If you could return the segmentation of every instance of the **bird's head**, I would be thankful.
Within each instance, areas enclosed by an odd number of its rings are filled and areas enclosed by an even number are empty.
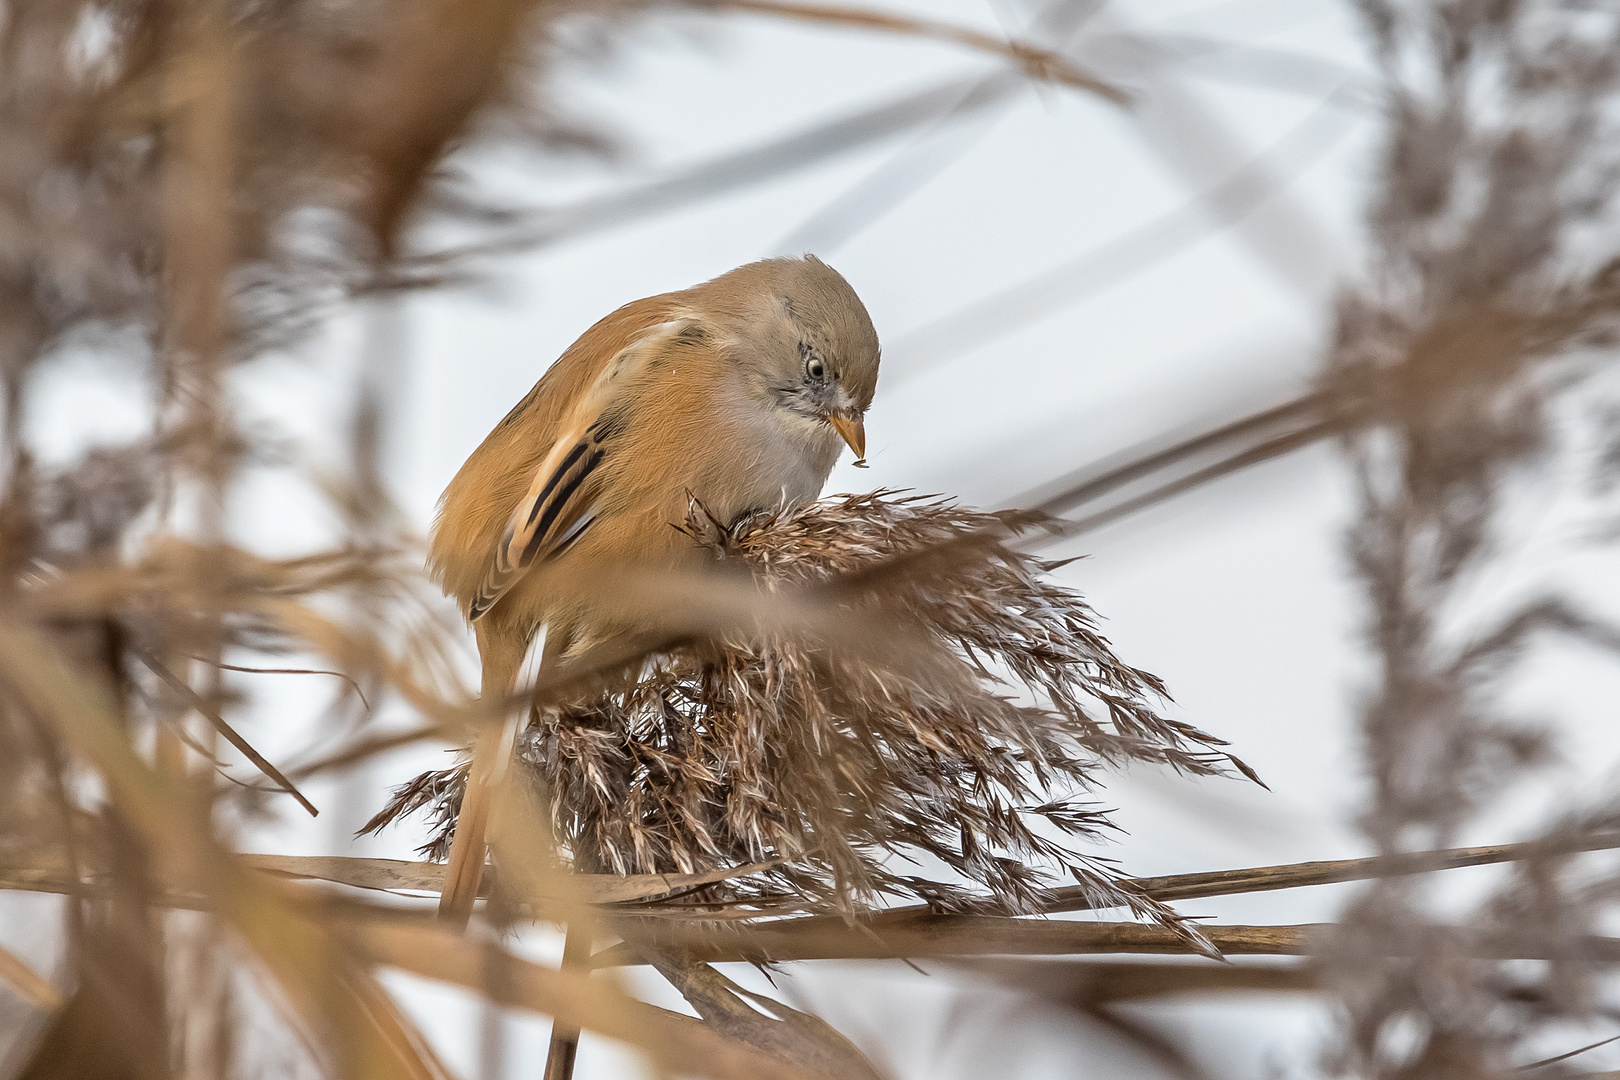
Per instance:
[[[733,345],[748,391],[769,407],[785,411],[798,421],[841,436],[855,453],[858,466],[865,467],[864,416],[875,394],[880,358],[878,338],[864,305],[844,278],[820,260],[811,257],[772,259],[745,265],[698,288],[703,309],[718,320]]]

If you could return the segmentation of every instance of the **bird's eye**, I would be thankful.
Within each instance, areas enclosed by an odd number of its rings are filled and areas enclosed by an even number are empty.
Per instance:
[[[821,358],[812,356],[808,361],[806,367],[806,372],[809,377],[814,380],[820,380],[825,378],[826,372],[825,365]]]

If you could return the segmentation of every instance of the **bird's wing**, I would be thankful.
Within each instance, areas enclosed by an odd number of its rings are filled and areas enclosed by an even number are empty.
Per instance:
[[[693,323],[684,319],[655,325],[614,356],[582,396],[556,442],[535,473],[526,494],[512,513],[481,586],[469,607],[468,620],[477,620],[499,601],[532,565],[564,552],[582,537],[594,520],[600,488],[600,465],[621,430],[625,391],[639,372]]]

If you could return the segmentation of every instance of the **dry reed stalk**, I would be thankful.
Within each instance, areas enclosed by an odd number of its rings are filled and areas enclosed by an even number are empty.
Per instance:
[[[65,1004],[66,998],[56,986],[8,949],[0,948],[0,981],[4,982],[21,998],[36,1009],[48,1012],[54,1012]]]
[[[953,966],[963,974],[1055,1002],[1086,1007],[1175,996],[1238,992],[1306,994],[1320,992],[1319,978],[1308,964],[1210,965],[1195,962],[1006,960],[1000,961],[976,960]]]
[[[1061,956],[1086,954],[1211,955],[1172,929],[1138,923],[1027,919],[1001,916],[928,915],[878,928],[823,923],[801,929],[790,920],[707,933],[660,925],[646,930],[627,920],[615,923],[629,940],[593,957],[593,966],[606,967],[652,962],[644,958],[666,949],[681,949],[697,961],[774,964],[792,961],[846,959],[912,959],[941,956]],[[1255,925],[1200,923],[1200,932],[1221,956],[1262,955],[1305,956],[1339,946],[1339,924]],[[1475,960],[1560,960],[1566,942],[1536,943],[1508,930],[1485,935],[1465,928],[1430,925],[1431,932],[1447,935],[1462,955]],[[1572,951],[1592,963],[1610,965],[1620,960],[1620,938],[1589,935],[1571,939]],[[1366,961],[1410,962],[1425,955],[1404,943],[1384,943],[1358,938],[1353,943]]]
[[[1418,874],[1610,849],[1620,845],[1620,835],[1609,834],[1560,836],[1552,844],[1544,841],[1196,873],[1124,880],[1123,886],[1162,902],[1278,890]],[[761,914],[747,903],[665,904],[727,879],[754,876],[769,868],[765,863],[689,875],[567,874],[561,890],[541,879],[529,917],[542,918],[551,911],[553,900],[611,907],[617,913],[702,923],[723,918],[732,905],[741,918],[758,919]],[[445,867],[440,863],[345,857],[241,854],[244,866],[285,878],[329,882],[363,889],[432,893],[441,890]],[[23,851],[0,861],[0,889],[48,892],[71,892],[83,883],[78,871],[59,860]],[[935,913],[926,905],[885,908],[862,919],[864,926],[909,925]],[[1089,899],[1079,890],[1059,889],[1042,913],[1095,909]],[[819,925],[846,926],[841,917],[799,916],[792,921],[796,932]],[[193,907],[197,900],[171,889],[152,895],[153,903]],[[492,873],[485,878],[485,896],[495,893],[500,878]]]
[[[1020,41],[1004,39],[963,26],[930,19],[903,16],[870,8],[780,0],[683,0],[690,7],[773,15],[804,21],[888,32],[949,42],[1003,57],[1019,65],[1030,77],[1060,83],[1095,94],[1116,105],[1129,105],[1130,97],[1119,88],[1084,71],[1058,52]]]

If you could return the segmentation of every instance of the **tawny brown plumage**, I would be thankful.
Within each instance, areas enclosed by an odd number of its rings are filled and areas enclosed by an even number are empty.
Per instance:
[[[537,630],[545,625],[547,658],[635,627],[614,626],[548,586],[573,568],[625,566],[662,570],[705,559],[701,550],[672,526],[685,520],[691,497],[724,522],[752,511],[800,505],[816,498],[845,441],[860,456],[864,451],[863,417],[876,387],[879,345],[865,308],[842,276],[809,257],[755,262],[690,289],[628,303],[585,331],[473,453],[443,494],[432,537],[429,569],[473,621],[483,664],[483,695],[508,694]],[[514,729],[481,738],[452,853],[442,911],[462,921],[470,909],[483,859],[484,790],[505,766]]]

